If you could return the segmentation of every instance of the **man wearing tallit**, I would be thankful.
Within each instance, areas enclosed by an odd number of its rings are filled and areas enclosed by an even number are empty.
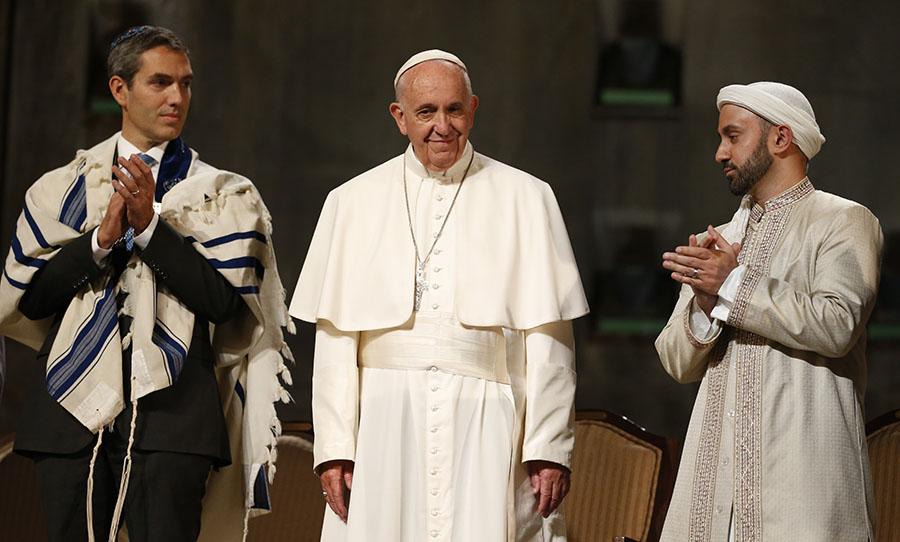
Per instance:
[[[393,118],[410,143],[405,152],[334,189],[326,199],[291,305],[291,315],[317,325],[312,397],[316,464],[327,505],[322,541],[474,541],[557,540],[565,538],[563,521],[557,509],[568,489],[573,440],[574,354],[571,320],[585,314],[588,309],[567,233],[555,198],[547,183],[475,152],[468,138],[479,99],[473,95],[465,64],[452,54],[432,49],[412,56],[399,70],[394,80],[397,101],[389,106]]]
[[[701,381],[686,438],[674,494],[662,537],[665,541],[864,541],[872,538],[873,506],[862,406],[866,382],[866,324],[876,299],[883,239],[878,219],[862,205],[816,189],[807,175],[807,165],[824,143],[810,103],[799,90],[779,82],[724,86],[718,94],[720,144],[715,157],[722,164],[731,192],[743,198],[731,222],[689,239],[689,243],[663,255],[663,265],[683,287],[672,315],[655,344],[665,370],[679,382]]]
[[[113,42],[108,59],[109,87],[122,112],[122,131],[87,150],[79,150],[71,163],[45,174],[28,189],[0,284],[0,333],[38,350],[38,359],[46,368],[46,388],[29,390],[17,428],[15,448],[35,461],[50,541],[117,540],[118,525],[126,524],[131,541],[196,541],[203,520],[205,540],[242,540],[252,508],[267,508],[266,488],[279,426],[272,402],[287,397],[278,376],[287,377],[282,354],[289,355],[280,327],[291,326],[272,248],[270,215],[251,181],[202,162],[180,137],[189,109],[193,74],[186,46],[178,36],[163,27],[142,26],[130,29]]]

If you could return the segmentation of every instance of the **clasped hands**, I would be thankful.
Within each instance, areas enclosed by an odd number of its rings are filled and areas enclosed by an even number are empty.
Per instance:
[[[111,167],[114,177],[111,183],[115,191],[110,198],[106,213],[98,229],[97,240],[100,247],[108,250],[117,240],[122,238],[129,227],[133,228],[135,237],[145,230],[152,220],[155,185],[150,167],[136,154],[127,159],[118,156],[118,166]]]
[[[533,493],[537,501],[537,513],[546,518],[558,507],[570,489],[570,471],[566,468],[550,461],[534,460],[526,463]],[[319,477],[323,495],[331,510],[346,524],[348,512],[350,491],[352,486],[354,463],[348,460],[333,460],[321,464]]]
[[[663,267],[671,272],[671,279],[692,287],[699,306],[708,316],[716,304],[719,290],[728,276],[738,265],[737,258],[741,248],[740,243],[730,243],[710,225],[707,229],[707,236],[699,243],[695,234],[690,236],[688,246],[677,246],[674,252],[663,253],[662,262]]]

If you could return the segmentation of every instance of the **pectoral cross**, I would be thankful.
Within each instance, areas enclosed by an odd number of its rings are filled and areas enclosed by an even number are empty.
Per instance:
[[[421,301],[425,291],[429,289],[429,285],[425,278],[425,262],[418,262],[416,267],[415,284],[415,288],[414,311],[419,311],[421,305]]]

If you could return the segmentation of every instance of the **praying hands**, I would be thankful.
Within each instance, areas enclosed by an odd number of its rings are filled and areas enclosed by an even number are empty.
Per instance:
[[[663,267],[670,271],[673,280],[692,287],[699,306],[708,316],[715,305],[720,288],[728,276],[738,265],[737,258],[742,246],[738,243],[729,243],[710,225],[707,229],[707,236],[700,242],[694,234],[690,236],[688,246],[677,246],[674,252],[663,253]]]

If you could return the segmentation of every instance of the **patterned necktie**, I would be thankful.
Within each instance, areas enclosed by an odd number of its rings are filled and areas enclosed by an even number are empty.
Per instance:
[[[125,247],[128,252],[132,251],[134,246],[134,231],[133,227],[129,227],[126,231],[124,237],[124,241]],[[156,163],[156,159],[149,155],[144,153],[140,153],[139,156],[147,165],[148,167],[152,168]]]

